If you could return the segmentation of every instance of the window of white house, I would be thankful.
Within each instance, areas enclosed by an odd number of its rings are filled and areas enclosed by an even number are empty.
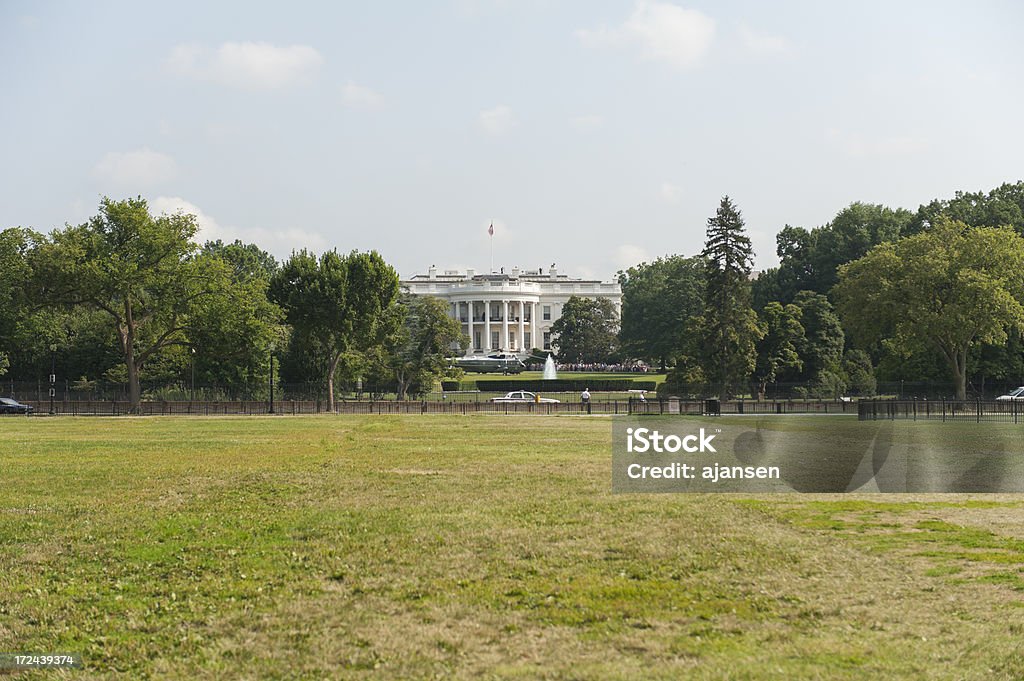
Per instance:
[[[543,305],[543,320],[547,321],[551,321],[551,305]]]
[[[543,332],[543,350],[550,350],[551,346],[551,332]]]

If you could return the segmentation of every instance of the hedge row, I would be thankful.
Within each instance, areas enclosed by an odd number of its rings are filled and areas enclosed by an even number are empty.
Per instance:
[[[535,392],[570,392],[581,391],[586,388],[593,392],[625,392],[629,390],[647,390],[652,391],[656,389],[656,381],[644,381],[628,379],[602,379],[596,380],[574,379],[559,379],[528,381],[520,380],[492,379],[477,379],[476,384],[477,389],[484,392],[508,392],[520,390]]]

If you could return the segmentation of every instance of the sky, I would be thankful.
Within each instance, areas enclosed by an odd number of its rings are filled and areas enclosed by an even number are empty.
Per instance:
[[[144,196],[156,213],[184,210],[198,216],[202,238],[252,241],[282,259],[298,248],[378,251],[405,277],[436,267],[489,269],[493,223],[493,267],[550,267],[572,276],[611,279],[619,269],[666,254],[696,255],[721,197],[728,194],[742,210],[760,269],[777,263],[774,236],[785,225],[819,227],[854,200],[908,208],[961,191],[985,190],[1024,178],[1024,49],[1020,40],[1024,5],[1008,2],[697,2],[582,0],[439,0],[432,2],[0,2],[0,227],[21,226],[46,231],[95,216],[101,197]]]

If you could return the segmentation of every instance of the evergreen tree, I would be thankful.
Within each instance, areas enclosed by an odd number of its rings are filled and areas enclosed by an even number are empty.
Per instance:
[[[757,355],[756,343],[765,335],[751,306],[750,274],[753,264],[753,250],[740,212],[727,195],[722,199],[715,216],[708,219],[705,245],[702,255],[705,260],[706,284],[700,363],[704,373],[717,388],[720,399],[726,399],[734,387],[744,383],[755,367]]]

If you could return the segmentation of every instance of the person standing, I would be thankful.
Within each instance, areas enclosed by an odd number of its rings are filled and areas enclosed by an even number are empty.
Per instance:
[[[589,390],[589,388],[585,388],[581,395],[581,402],[589,415],[591,413],[591,409],[590,400],[591,396]]]

